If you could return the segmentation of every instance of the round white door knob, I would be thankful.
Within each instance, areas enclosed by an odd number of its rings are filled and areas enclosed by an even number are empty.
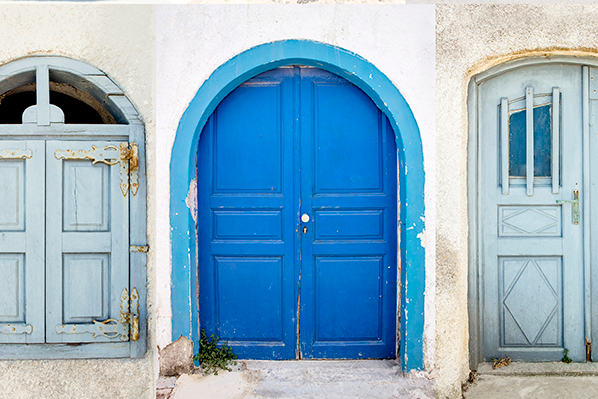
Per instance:
[[[307,214],[303,214],[301,217],[302,222],[305,223],[309,222],[310,218]]]

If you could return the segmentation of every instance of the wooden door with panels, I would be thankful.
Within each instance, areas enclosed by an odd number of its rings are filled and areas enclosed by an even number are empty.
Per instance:
[[[0,282],[0,356],[13,358],[80,357],[139,357],[145,352],[146,325],[145,316],[145,218],[144,131],[136,113],[121,91],[98,70],[80,62],[54,57],[37,57],[17,61],[0,69],[0,91],[6,93],[0,108],[0,227],[0,270],[5,277]],[[102,82],[101,91],[88,89],[92,82]],[[2,81],[2,71],[14,79]],[[107,99],[102,105],[92,94]],[[15,119],[14,114],[21,114],[20,124]],[[69,83],[73,85],[65,92],[60,92]],[[9,87],[14,80],[22,85]],[[83,344],[77,347],[62,344]],[[23,347],[22,343],[38,345]]]
[[[206,332],[227,340],[241,358],[267,359],[326,358],[392,358],[396,357],[397,295],[397,157],[393,131],[385,115],[364,92],[343,78],[323,70],[307,67],[286,67],[265,72],[240,85],[221,102],[204,127],[198,148],[198,210],[200,323]]]
[[[479,361],[507,356],[522,361],[554,361],[562,359],[566,348],[573,361],[586,361],[591,341],[590,241],[590,177],[588,105],[589,68],[569,63],[546,62],[512,69],[492,76],[488,74],[477,78],[478,145],[477,264],[480,272],[478,316],[481,340]]]

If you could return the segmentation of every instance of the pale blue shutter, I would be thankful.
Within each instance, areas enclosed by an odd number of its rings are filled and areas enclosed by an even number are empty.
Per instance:
[[[0,343],[44,343],[44,258],[44,176],[45,154],[44,141],[16,141],[0,140]]]
[[[123,290],[129,294],[129,190],[121,191],[121,180],[128,182],[127,173],[121,174],[119,142],[47,141],[46,216],[46,342],[115,342],[128,340],[128,323],[121,318],[121,312],[128,313],[128,302],[122,299]],[[98,160],[103,156],[107,163]],[[89,159],[83,159],[87,154]]]

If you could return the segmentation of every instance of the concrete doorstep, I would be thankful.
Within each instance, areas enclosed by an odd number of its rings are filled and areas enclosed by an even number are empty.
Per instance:
[[[245,361],[238,361],[232,372],[220,371],[218,375],[184,374],[176,380],[175,387],[167,396],[162,396],[161,399],[229,399],[296,398],[309,399],[314,398],[349,399],[353,398],[368,399],[389,399],[393,398],[416,399],[431,399],[435,397],[434,382],[423,373],[416,375],[404,375],[395,360],[322,361]]]
[[[478,374],[473,378],[477,380],[465,387],[463,396],[467,399],[491,399],[495,398],[506,399],[567,399],[571,398],[578,399],[598,399],[598,363],[576,363],[566,364],[561,362],[549,363],[532,363],[514,362],[507,366],[492,370],[492,363],[485,363],[478,366]]]

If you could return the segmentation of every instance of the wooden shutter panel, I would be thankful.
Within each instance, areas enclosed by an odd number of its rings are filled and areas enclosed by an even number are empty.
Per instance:
[[[44,343],[44,214],[44,184],[45,150],[43,141],[16,141],[0,140],[0,343]]]
[[[128,340],[128,326],[115,327],[121,320],[121,295],[126,287],[128,294],[129,270],[129,205],[130,191],[123,195],[121,188],[121,169],[119,161],[119,142],[47,141],[46,234],[47,238],[46,263],[46,342],[116,342]],[[104,152],[104,156],[114,156],[105,163],[96,159],[76,159],[68,154],[81,154],[93,150],[91,145]],[[122,310],[128,313],[128,304]]]

